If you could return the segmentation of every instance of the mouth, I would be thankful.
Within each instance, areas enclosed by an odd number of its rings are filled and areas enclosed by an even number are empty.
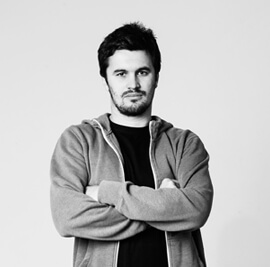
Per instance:
[[[135,93],[129,93],[125,94],[124,98],[125,97],[132,98],[139,98],[143,96],[143,94],[142,93],[138,93],[134,92]]]
[[[124,98],[141,98],[147,94],[143,91],[138,90],[134,91],[129,90],[129,91],[124,92],[122,96]]]

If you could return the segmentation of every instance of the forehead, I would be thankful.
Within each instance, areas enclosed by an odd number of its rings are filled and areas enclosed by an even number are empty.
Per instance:
[[[153,67],[150,55],[145,51],[141,50],[132,51],[126,50],[116,50],[114,54],[108,58],[108,69],[106,70],[124,69],[129,70],[135,70],[141,68],[147,67],[151,69]]]

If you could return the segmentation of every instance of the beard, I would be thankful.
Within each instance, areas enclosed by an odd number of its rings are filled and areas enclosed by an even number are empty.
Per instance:
[[[144,102],[144,103],[137,104],[135,103],[132,105],[131,106],[119,105],[118,104],[114,102],[114,104],[121,114],[128,116],[138,116],[143,114],[149,107],[151,103],[148,104]]]
[[[126,116],[137,116],[141,115],[152,105],[153,95],[151,96],[150,101],[146,101],[148,100],[142,102],[135,100],[132,104],[128,106],[123,103],[117,103],[111,88],[109,88],[109,92],[113,103],[120,113]],[[140,93],[144,96],[146,96],[146,93],[143,91],[137,90],[134,92]],[[122,98],[125,94],[130,93],[130,91],[126,91],[128,92],[123,93]]]

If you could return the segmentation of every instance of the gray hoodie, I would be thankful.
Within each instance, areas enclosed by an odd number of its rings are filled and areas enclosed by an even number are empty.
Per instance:
[[[155,189],[144,187],[140,187],[125,181],[122,155],[116,138],[110,129],[109,114],[105,114],[96,119],[89,121],[83,121],[80,125],[72,126],[65,130],[58,141],[51,162],[51,207],[53,219],[56,227],[60,234],[65,237],[75,237],[73,266],[78,267],[92,266],[97,267],[116,267],[119,241],[140,233],[150,226],[164,231],[166,239],[169,267],[197,267],[206,266],[200,229],[205,223],[210,213],[213,195],[213,189],[209,174],[208,167],[209,156],[198,136],[188,130],[177,129],[171,124],[157,117],[152,117],[149,127],[151,138],[149,152],[150,159],[155,181]],[[98,203],[85,194],[86,187],[90,185],[99,185]],[[177,184],[179,188],[159,188],[163,178],[170,178]]]

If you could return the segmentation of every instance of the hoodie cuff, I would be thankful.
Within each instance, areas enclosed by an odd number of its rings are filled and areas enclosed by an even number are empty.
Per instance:
[[[116,207],[121,198],[121,189],[123,185],[123,183],[121,182],[111,181],[107,181],[105,180],[101,182],[99,186],[98,197],[98,201],[101,203],[110,205]]]

